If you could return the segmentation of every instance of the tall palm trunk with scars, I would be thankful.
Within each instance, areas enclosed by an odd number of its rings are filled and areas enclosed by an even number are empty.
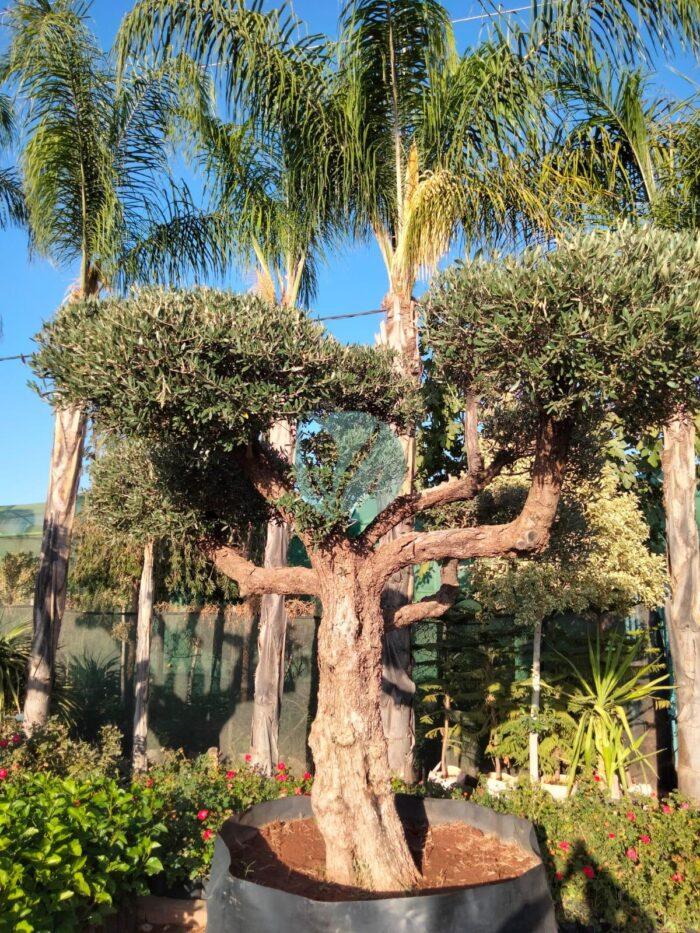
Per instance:
[[[28,667],[27,687],[24,708],[24,732],[29,735],[45,723],[49,715],[51,694],[55,675],[55,663],[66,599],[68,568],[86,431],[86,417],[79,407],[56,408],[54,419],[54,438],[50,466],[49,485],[44,518],[41,550],[35,588],[33,612],[33,635]]]
[[[147,753],[148,715],[150,669],[151,632],[154,595],[154,541],[148,540],[144,548],[143,562],[138,601],[136,651],[134,681],[134,710],[132,764],[134,771],[146,771],[148,766]]]
[[[678,785],[681,792],[700,802],[700,546],[695,508],[696,492],[695,428],[691,417],[681,412],[664,426],[664,446],[662,458],[664,501],[666,516],[667,554],[671,585],[667,603],[666,620],[670,643],[678,709]]]
[[[278,741],[280,716],[284,685],[285,653],[287,618],[283,596],[278,594],[266,594],[261,598],[258,643],[258,658],[255,676],[254,704],[251,731],[251,755],[253,764],[269,775],[279,759]],[[289,542],[289,527],[284,523],[271,520],[268,524],[264,560],[264,568],[286,567]],[[282,421],[275,424],[270,433],[270,445],[287,460],[291,460],[294,443],[294,428],[287,422]]]
[[[413,705],[415,685],[411,677],[412,661],[410,628],[389,630],[383,638],[381,713],[382,722],[388,745],[389,765],[392,773],[409,782],[414,779],[413,751],[415,742],[415,717]],[[397,286],[387,295],[383,305],[387,314],[386,325],[381,338],[388,347],[397,351],[401,371],[419,383],[421,374],[415,304],[408,289]],[[401,606],[411,602],[413,595],[413,572],[409,569],[396,574],[389,582],[382,596],[382,607],[385,613],[393,613]],[[416,464],[416,448],[415,437],[407,435],[400,438],[404,455],[406,470],[402,493],[410,492],[414,488]],[[389,539],[411,529],[411,523],[399,525],[388,534]],[[387,504],[380,501],[380,507]]]
[[[54,415],[54,435],[50,466],[49,483],[43,523],[42,542],[35,587],[33,610],[33,634],[27,674],[27,685],[23,713],[23,729],[28,736],[48,719],[55,672],[55,665],[67,592],[68,570],[88,419],[78,406],[56,407]],[[79,287],[75,289],[70,300],[76,301],[96,296],[101,288],[98,270],[89,263],[84,252]]]

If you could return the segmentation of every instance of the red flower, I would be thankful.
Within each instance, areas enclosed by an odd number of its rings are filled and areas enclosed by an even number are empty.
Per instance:
[[[21,736],[17,733],[16,733],[12,735],[11,739],[12,743],[16,745],[20,744],[21,740]]]
[[[247,754],[243,757],[246,762],[250,762],[252,759],[252,758],[251,754]]]
[[[226,773],[226,777],[227,779],[231,779],[235,778],[237,772],[234,770],[228,770]]]
[[[280,761],[277,765],[277,769],[280,771],[285,771],[286,769],[286,765],[284,761]]]
[[[8,744],[8,740],[7,739],[3,739],[1,740],[0,741],[0,748],[5,749],[3,748],[7,748]]]
[[[3,781],[7,779],[8,773],[7,769],[3,768],[1,769],[0,770],[0,781]]]
[[[557,871],[555,874],[555,876],[556,880],[561,881],[563,878],[564,877],[562,872],[561,871]]]
[[[154,783],[153,779],[149,777],[146,781],[145,784],[147,788],[149,788],[153,787]]]
[[[307,781],[310,780],[311,780],[312,776],[310,772],[306,771],[303,776],[303,780]]]
[[[671,880],[676,883],[682,883],[684,879],[682,874],[678,872],[676,872],[671,876]]]
[[[629,810],[626,814],[627,819],[633,822],[636,821],[636,816],[634,812]]]
[[[595,872],[592,866],[583,866],[582,871],[587,878],[592,879],[595,877]]]
[[[570,848],[570,843],[566,841],[561,841],[563,842],[559,842],[558,847],[562,850],[567,852]]]
[[[636,862],[638,859],[638,853],[635,847],[631,847],[626,850],[626,857],[631,860]]]
[[[649,835],[645,834],[640,837],[640,841],[644,844],[648,845],[651,841],[651,837]]]
[[[202,837],[204,841],[207,841],[211,839],[214,834],[212,829],[206,828],[202,833]]]
[[[682,810],[687,810],[689,809],[689,804],[688,802],[684,802],[680,804]]]
[[[596,773],[595,775],[594,773],[594,780],[595,782],[599,782],[602,780],[600,776]]]
[[[664,803],[661,808],[663,812],[663,813],[668,814],[672,812],[672,807],[665,803]]]
[[[608,838],[610,839],[614,839],[616,838],[616,834],[611,832],[608,834]]]
[[[303,791],[302,791],[301,787],[296,787],[294,793],[298,796],[302,795]]]
[[[200,809],[197,814],[197,819],[200,821],[205,821],[208,817],[210,812],[206,809]]]

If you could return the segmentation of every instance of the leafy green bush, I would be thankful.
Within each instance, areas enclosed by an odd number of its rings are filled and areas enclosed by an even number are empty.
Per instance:
[[[36,729],[29,739],[20,734],[15,719],[7,719],[0,723],[0,767],[10,770],[19,770],[23,772],[46,773],[61,777],[117,776],[119,763],[122,756],[122,746],[123,738],[119,729],[111,725],[103,726],[98,733],[97,742],[91,743],[73,738],[66,723],[60,719],[52,716],[44,726]]]
[[[647,931],[683,931],[700,928],[700,809],[674,795],[663,801],[628,797],[616,803],[604,798],[601,782],[583,786],[576,795],[563,802],[555,802],[549,794],[523,786],[504,796],[491,797],[482,789],[477,790],[475,801],[501,812],[507,812],[531,820],[535,825],[560,921],[590,924],[595,930],[632,928]]]
[[[308,793],[311,786],[311,777],[308,773],[300,780],[294,778],[281,761],[273,777],[266,777],[246,764],[242,767],[219,768],[207,754],[188,760],[182,752],[168,752],[160,764],[151,769],[143,785],[167,830],[162,840],[165,887],[170,890],[180,887],[190,888],[206,879],[210,868],[216,834],[224,821],[234,812],[242,812],[254,804],[283,796]]]
[[[13,772],[9,775],[0,773],[0,929],[20,933],[61,933],[85,929],[89,923],[96,923],[115,909],[128,896],[146,891],[146,878],[163,870],[161,862],[154,854],[163,829],[147,795],[122,789],[111,778],[95,775],[83,780],[72,778],[62,779],[50,774]]]

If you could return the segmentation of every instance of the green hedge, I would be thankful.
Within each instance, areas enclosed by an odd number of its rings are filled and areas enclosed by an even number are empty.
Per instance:
[[[161,872],[164,866],[155,854],[164,828],[146,795],[121,788],[112,778],[96,775],[83,780],[42,773],[5,772],[2,768],[0,796],[0,930],[17,933],[74,933],[110,914],[129,896],[147,891],[147,877]]]
[[[626,929],[649,931],[686,931],[700,928],[700,810],[675,794],[661,802],[653,798],[626,798],[618,802],[607,800],[594,783],[564,802],[556,802],[546,793],[522,787],[507,795],[492,798],[481,788],[476,794],[473,801],[532,820],[535,826],[560,921],[587,924],[595,930]]]

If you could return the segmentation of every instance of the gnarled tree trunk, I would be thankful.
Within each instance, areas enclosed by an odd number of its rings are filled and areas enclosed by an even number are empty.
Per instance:
[[[154,542],[150,540],[145,544],[141,578],[139,590],[134,681],[134,709],[132,763],[134,771],[146,771],[148,767],[147,753],[148,711],[150,668],[151,629],[152,623],[154,591]]]
[[[678,710],[678,785],[681,792],[700,802],[700,547],[695,511],[696,474],[695,451],[695,431],[692,417],[680,413],[664,426],[664,445],[662,461],[668,563],[671,583],[670,597],[667,602],[666,619],[671,649]]]
[[[251,754],[253,764],[269,775],[279,759],[278,744],[280,715],[284,684],[285,650],[287,619],[283,595],[267,594],[261,598],[258,643],[258,657],[255,678],[254,704],[251,728]],[[283,523],[270,521],[268,525],[264,561],[265,568],[285,567],[287,563],[287,554],[289,543],[289,528]],[[274,425],[270,433],[270,444],[289,461],[292,455],[294,435],[293,427],[286,422],[279,422]]]
[[[43,527],[42,545],[35,589],[33,613],[33,636],[28,668],[27,688],[24,706],[24,730],[29,736],[35,728],[44,724],[48,718],[55,667],[55,661],[66,598],[68,566],[86,431],[86,417],[78,407],[56,408],[54,419],[54,436],[48,490]]]
[[[341,884],[357,884],[379,891],[400,891],[409,889],[418,876],[394,803],[386,743],[379,708],[382,685],[382,642],[383,620],[379,603],[368,605],[358,586],[355,572],[336,572],[325,575],[321,596],[323,612],[318,634],[318,659],[319,681],[317,714],[309,738],[316,771],[312,794],[314,813],[326,846],[326,870],[328,879]]]

